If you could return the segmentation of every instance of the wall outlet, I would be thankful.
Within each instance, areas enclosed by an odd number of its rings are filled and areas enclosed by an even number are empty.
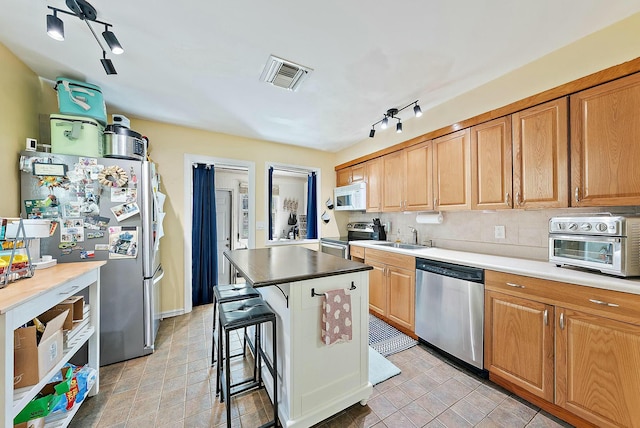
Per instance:
[[[499,226],[495,226],[494,229],[494,233],[495,239],[505,239],[506,237],[505,226],[501,225]]]
[[[265,228],[265,222],[263,221],[257,221],[256,224],[256,229],[259,230],[264,230]]]

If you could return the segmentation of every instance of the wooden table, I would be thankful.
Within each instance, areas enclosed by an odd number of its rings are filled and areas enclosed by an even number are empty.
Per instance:
[[[0,291],[0,341],[3,345],[3,349],[0,353],[0,364],[3,368],[0,372],[0,421],[4,427],[13,427],[13,419],[42,388],[48,381],[84,344],[88,342],[88,366],[99,370],[100,267],[106,263],[102,261],[90,261],[92,262],[65,263],[41,270],[37,270],[32,278],[22,279],[9,284]],[[64,348],[62,360],[51,369],[38,384],[13,391],[14,368],[14,330],[71,296],[89,287],[89,299],[90,309],[88,325],[74,337],[75,339]],[[72,411],[68,412],[63,420],[56,422],[55,426],[66,426],[80,406],[76,405]],[[99,392],[99,375],[88,395],[93,396]]]
[[[325,419],[358,402],[365,405],[372,392],[372,386],[368,378],[368,272],[371,266],[300,247],[289,246],[248,250],[225,251],[225,256],[245,280],[259,290],[263,297],[277,314],[278,354],[278,405],[280,422],[287,427],[308,427]],[[321,342],[321,313],[323,296],[313,295],[312,290],[319,295],[329,290],[342,288],[347,289],[353,286],[351,294],[352,326],[352,340],[347,343],[338,343],[328,346]],[[271,394],[273,381],[268,370],[262,370],[267,393]],[[261,333],[266,337],[264,348],[270,351],[272,338],[268,327]]]

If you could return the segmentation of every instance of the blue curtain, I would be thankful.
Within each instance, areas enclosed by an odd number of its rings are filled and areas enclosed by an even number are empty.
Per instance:
[[[272,215],[273,211],[273,174],[274,168],[269,166],[268,177],[268,199],[269,197],[268,204],[268,213],[267,213],[269,221],[268,222],[268,239],[271,240],[273,239],[273,224],[274,220]]]
[[[192,302],[193,306],[213,303],[213,286],[217,283],[218,275],[217,240],[215,186],[215,174],[213,165],[198,164],[193,171],[192,247]]]
[[[306,239],[317,239],[317,200],[316,177],[316,173],[312,172],[308,177],[307,201],[307,230]]]

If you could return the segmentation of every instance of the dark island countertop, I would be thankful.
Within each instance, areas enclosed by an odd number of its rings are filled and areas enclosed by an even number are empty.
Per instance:
[[[317,278],[339,275],[356,272],[371,270],[371,266],[359,262],[348,260],[302,247],[293,246],[289,247],[281,247],[235,250],[227,250],[223,254],[252,287],[260,287]]]

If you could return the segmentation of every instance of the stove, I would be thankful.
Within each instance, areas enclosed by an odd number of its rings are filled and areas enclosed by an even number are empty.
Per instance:
[[[356,222],[347,224],[347,236],[321,238],[320,243],[320,251],[326,253],[334,255],[339,257],[348,259],[350,258],[349,249],[349,241],[364,240],[372,240],[377,239],[372,223]]]

